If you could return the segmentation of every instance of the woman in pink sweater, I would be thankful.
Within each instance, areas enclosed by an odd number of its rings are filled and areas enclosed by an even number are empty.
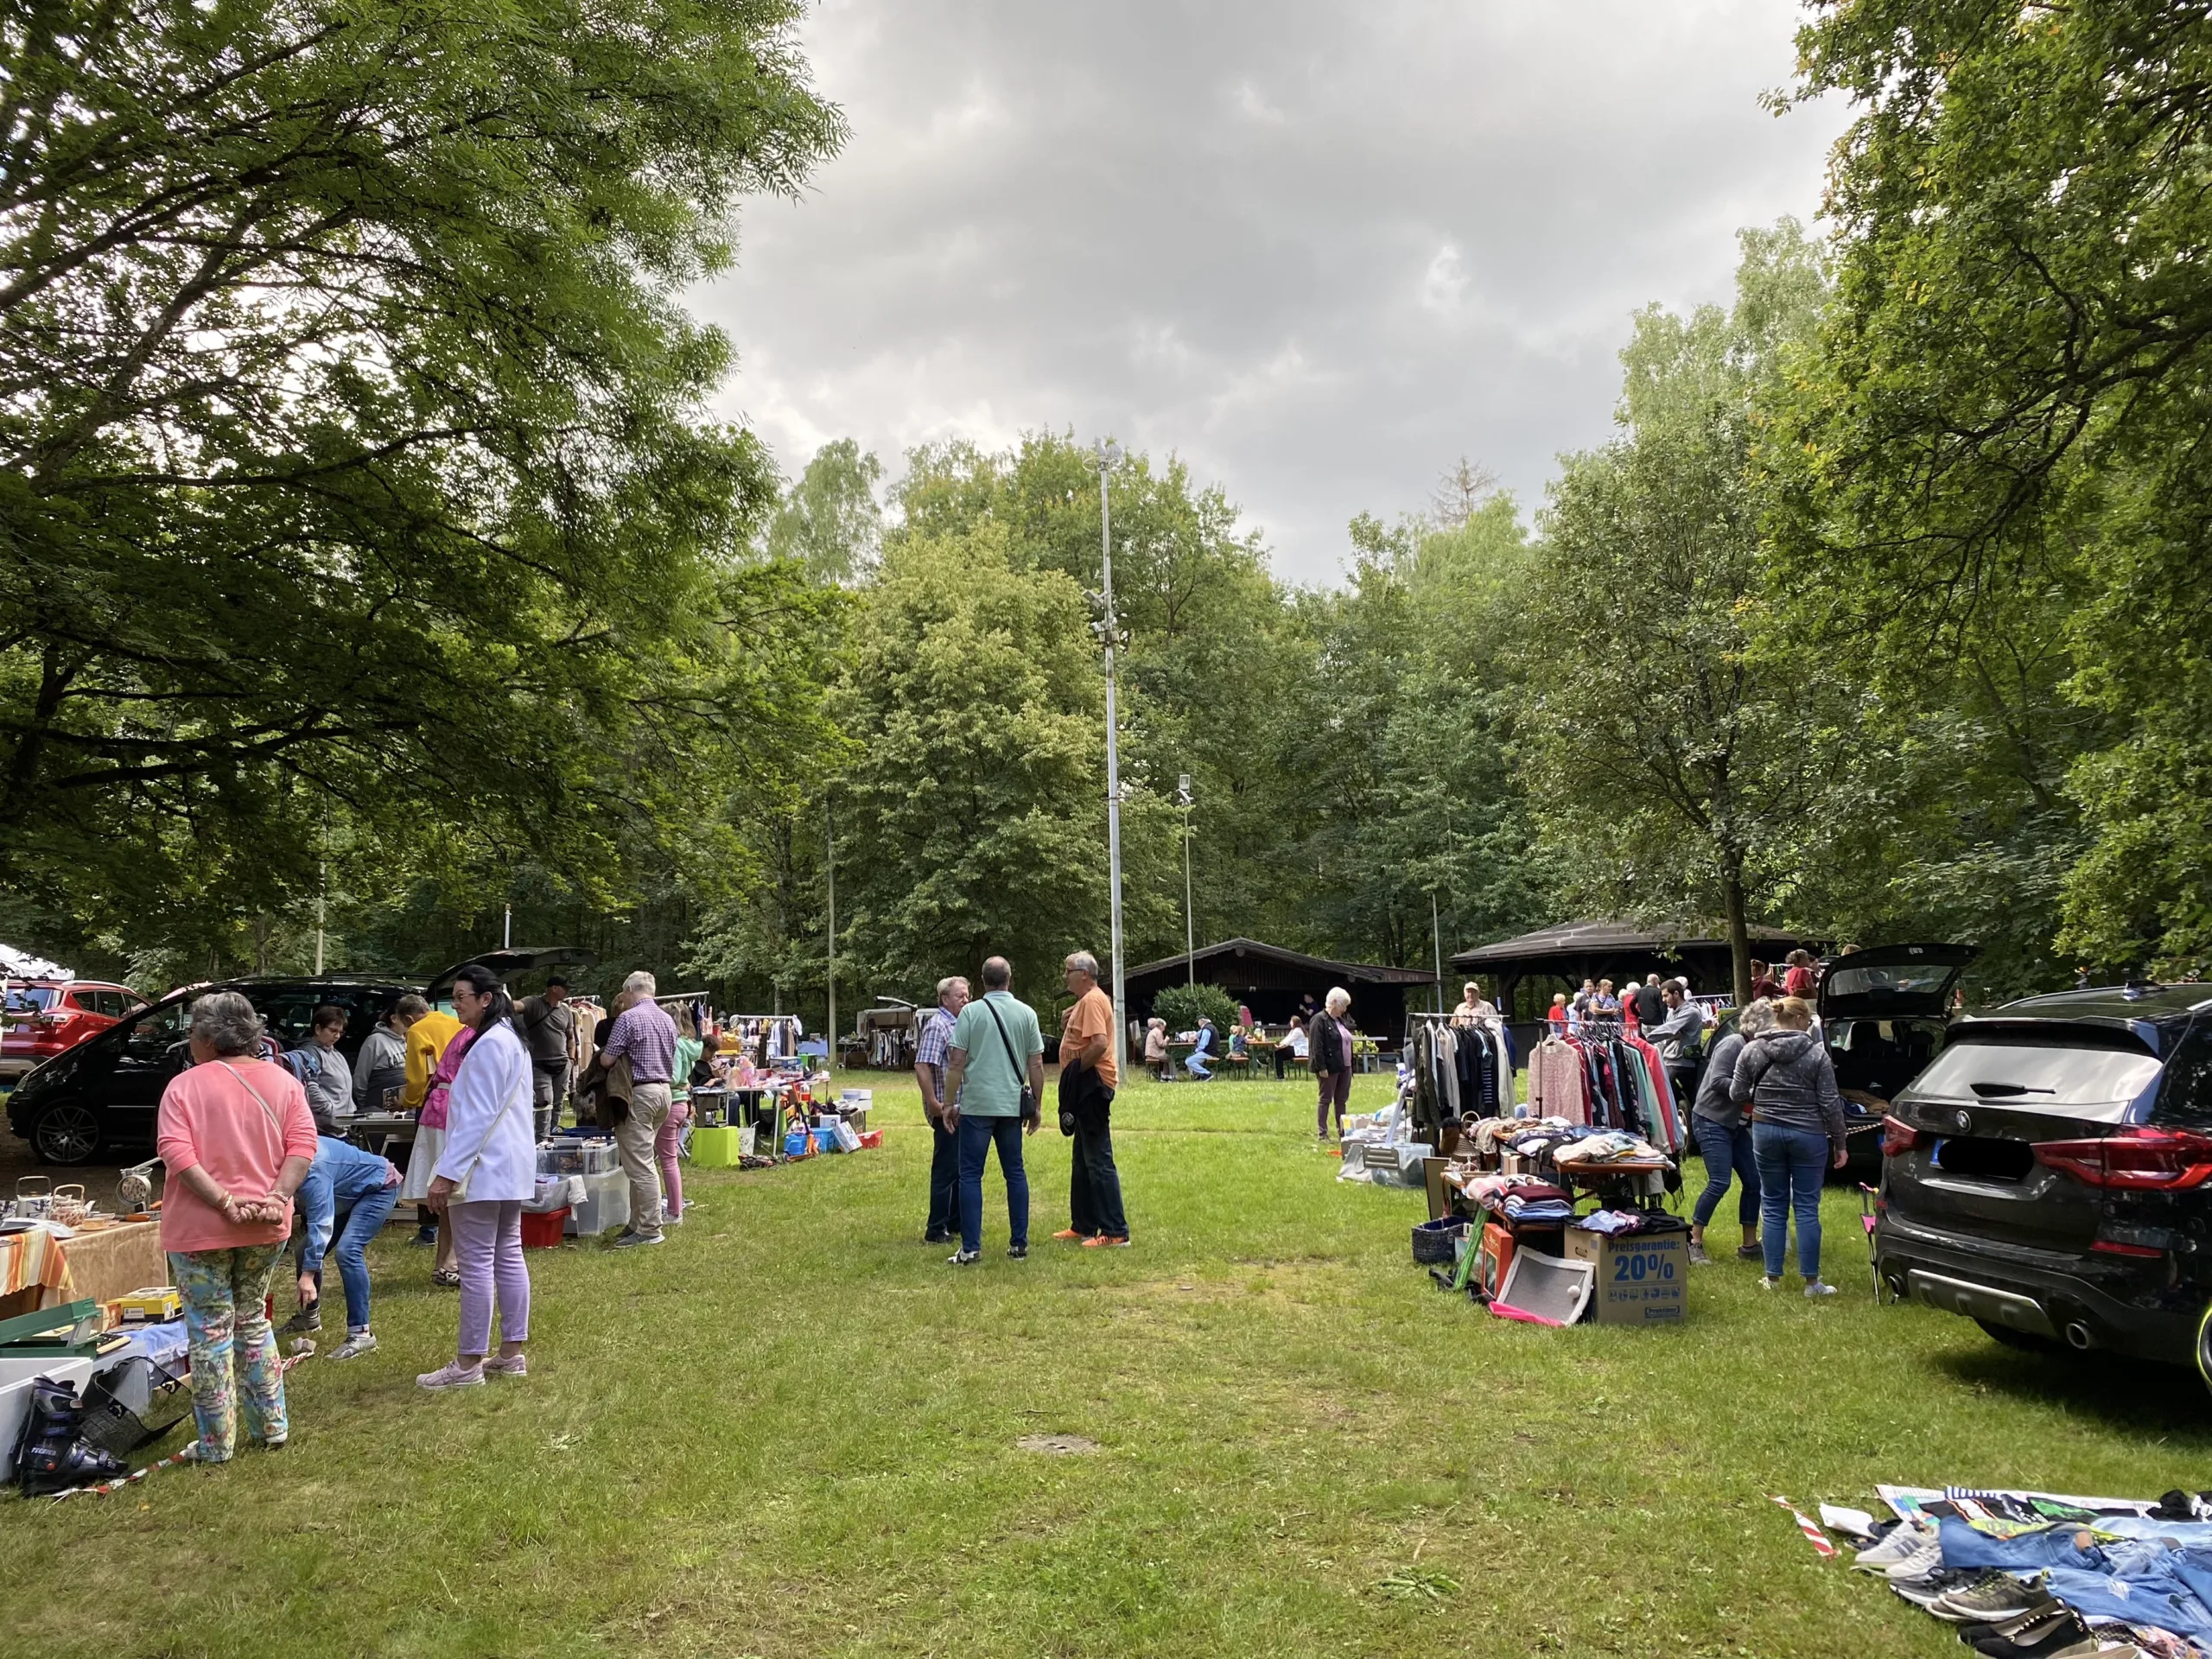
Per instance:
[[[203,995],[192,1008],[188,1041],[194,1065],[167,1085],[158,1111],[157,1149],[168,1172],[162,1223],[163,1247],[184,1306],[199,1438],[190,1454],[204,1463],[225,1463],[233,1452],[240,1398],[248,1439],[271,1448],[284,1445],[288,1433],[281,1362],[265,1308],[270,1279],[291,1231],[293,1195],[305,1179],[317,1147],[315,1124],[301,1085],[286,1067],[259,1058],[263,1025],[246,997],[231,991]]]

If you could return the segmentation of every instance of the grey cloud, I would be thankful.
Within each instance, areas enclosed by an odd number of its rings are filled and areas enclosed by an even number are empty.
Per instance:
[[[1320,581],[1336,574],[1351,514],[1417,508],[1440,470],[1463,452],[1490,466],[1532,506],[1559,454],[1606,437],[1630,312],[1653,299],[1677,307],[1726,296],[1738,226],[1814,211],[1840,110],[1769,115],[1757,97],[1789,79],[1795,10],[1776,0],[1530,0],[1326,5],[1254,0],[1079,7],[1038,0],[834,0],[810,16],[804,35],[822,91],[847,108],[853,140],[803,201],[748,209],[737,270],[694,296],[698,309],[729,329],[742,361],[724,397],[794,470],[819,443],[848,434],[884,454],[955,435],[995,446],[1041,426],[1179,452],[1261,524],[1287,576]]]

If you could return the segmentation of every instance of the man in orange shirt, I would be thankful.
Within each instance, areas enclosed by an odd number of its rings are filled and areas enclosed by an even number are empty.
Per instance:
[[[1053,1236],[1062,1241],[1081,1241],[1085,1248],[1124,1248],[1130,1241],[1110,1139],[1110,1108],[1119,1078],[1112,1046],[1117,1014],[1098,982],[1099,965],[1092,953],[1079,950],[1065,959],[1065,986],[1077,1001],[1063,1020],[1060,1050],[1059,1101],[1063,1126],[1074,1138],[1071,1186],[1071,1225]]]

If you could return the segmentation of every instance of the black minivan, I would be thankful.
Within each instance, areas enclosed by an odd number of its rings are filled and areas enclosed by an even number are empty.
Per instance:
[[[373,1027],[404,994],[424,994],[435,1005],[448,996],[458,969],[476,962],[490,965],[512,987],[526,976],[596,963],[595,953],[569,947],[490,950],[455,964],[426,985],[391,976],[334,975],[294,978],[264,976],[182,988],[29,1072],[8,1098],[8,1126],[47,1164],[73,1166],[93,1162],[101,1154],[152,1149],[160,1098],[169,1080],[188,1063],[185,1042],[191,1004],[213,990],[245,994],[271,1033],[286,1049],[308,1040],[314,1008],[329,1003],[346,1008],[349,1021],[339,1049],[351,1063]]]
[[[1940,1054],[1892,1101],[1883,1134],[1884,1167],[1875,1245],[1878,1274],[1893,1294],[1973,1319],[1994,1338],[2016,1345],[2102,1349],[2141,1358],[2194,1363],[2212,1384],[2212,985],[2185,984],[2080,990],[2023,1000],[1953,1025]]]

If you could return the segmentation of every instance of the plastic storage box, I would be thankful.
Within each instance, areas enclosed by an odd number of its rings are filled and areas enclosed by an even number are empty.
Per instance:
[[[741,1152],[741,1137],[745,1131],[728,1127],[701,1127],[693,1131],[690,1146],[691,1160],[696,1166],[702,1168],[726,1168],[736,1166]]]
[[[569,1235],[593,1238],[613,1228],[626,1225],[631,1217],[627,1180],[619,1169],[584,1176],[584,1200],[572,1209],[565,1230]]]

